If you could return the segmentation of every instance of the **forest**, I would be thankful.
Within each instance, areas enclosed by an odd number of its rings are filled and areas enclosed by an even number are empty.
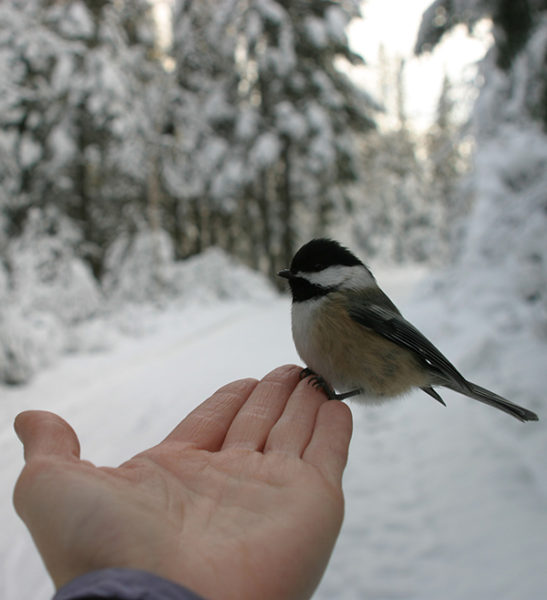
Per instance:
[[[212,248],[271,279],[286,264],[299,244],[316,235],[340,235],[374,261],[452,266],[473,251],[474,214],[490,220],[494,234],[507,235],[503,222],[523,220],[532,228],[544,223],[547,105],[547,11],[544,0],[438,0],[424,13],[415,53],[433,52],[445,33],[463,23],[471,36],[478,21],[491,20],[493,43],[480,67],[479,94],[471,115],[463,122],[456,117],[450,79],[445,78],[430,129],[417,133],[405,116],[404,62],[385,72],[390,98],[376,98],[351,78],[351,67],[367,62],[350,48],[347,25],[361,14],[358,0],[294,2],[282,0],[174,0],[167,31],[159,29],[149,0],[11,0],[0,7],[0,381],[22,383],[43,363],[44,344],[64,352],[79,344],[67,341],[66,330],[124,302],[157,302],[186,293],[179,264]],[[545,309],[545,236],[533,237],[521,252],[525,272],[534,274],[525,297]],[[378,123],[389,104],[395,104],[394,126],[386,130]]]

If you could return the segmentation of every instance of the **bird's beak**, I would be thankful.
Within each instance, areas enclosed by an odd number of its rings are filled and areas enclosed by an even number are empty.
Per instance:
[[[283,277],[281,278],[289,279],[289,280],[294,277],[290,270],[288,269],[284,269],[278,272],[278,276]]]

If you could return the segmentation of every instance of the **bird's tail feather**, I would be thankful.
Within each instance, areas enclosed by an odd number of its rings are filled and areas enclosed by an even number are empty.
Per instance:
[[[504,398],[480,386],[466,380],[463,386],[458,383],[450,383],[444,384],[449,388],[488,405],[498,409],[510,415],[523,422],[530,421],[538,421],[537,414],[525,408],[515,404]]]

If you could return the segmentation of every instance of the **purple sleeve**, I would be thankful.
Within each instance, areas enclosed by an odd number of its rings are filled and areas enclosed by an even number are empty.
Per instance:
[[[109,568],[88,573],[76,578],[58,590],[53,600],[180,600],[205,600],[201,597],[176,583],[145,571],[122,568]]]

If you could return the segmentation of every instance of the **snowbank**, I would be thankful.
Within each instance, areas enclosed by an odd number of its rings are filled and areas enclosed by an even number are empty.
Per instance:
[[[149,330],[155,314],[174,306],[205,305],[224,300],[263,300],[275,296],[274,288],[265,278],[229,258],[223,251],[213,248],[187,261],[175,262],[169,237],[165,233],[144,231],[130,237],[121,237],[108,252],[103,288],[99,286],[86,264],[74,254],[74,241],[63,223],[55,234],[44,232],[40,221],[40,213],[36,212],[22,236],[10,246],[10,275],[0,270],[0,382],[18,384],[28,382],[35,373],[64,353],[99,351],[111,348],[122,335],[139,335]]]

